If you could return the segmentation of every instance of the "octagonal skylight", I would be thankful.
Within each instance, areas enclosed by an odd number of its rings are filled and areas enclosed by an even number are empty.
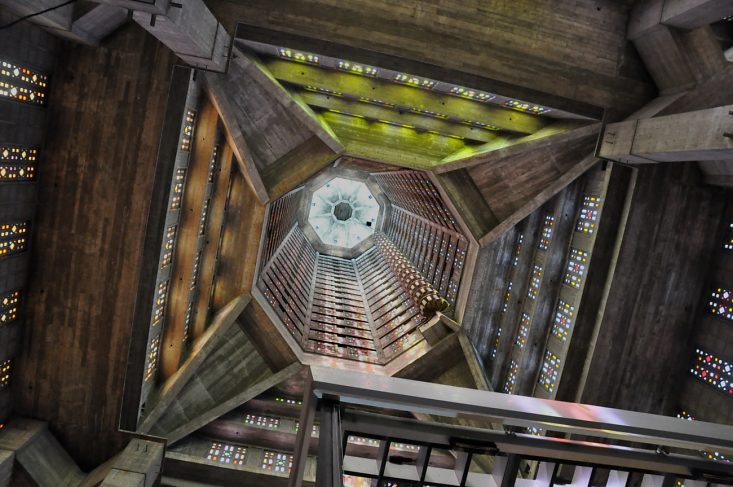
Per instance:
[[[361,182],[338,177],[329,181],[314,192],[312,197],[309,214],[308,221],[324,244],[347,248],[351,248],[363,241],[373,234],[376,227],[380,208],[378,203],[366,185]]]

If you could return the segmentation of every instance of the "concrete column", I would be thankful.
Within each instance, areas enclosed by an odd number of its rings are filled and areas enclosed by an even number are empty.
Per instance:
[[[687,29],[692,29],[719,21],[723,18],[733,14],[733,3],[729,0],[665,0],[660,23],[670,26]]]
[[[76,487],[84,480],[84,475],[79,468],[47,428],[47,424],[43,422],[21,418],[17,418],[12,420],[0,434],[0,449],[14,452],[16,459],[40,487]]]
[[[133,438],[123,451],[102,483],[100,487],[151,487],[156,484],[161,471],[165,444]]]
[[[226,70],[228,53],[231,42],[231,38],[222,25],[217,20],[202,0],[188,0],[179,4],[174,4],[170,6],[165,14],[158,15],[138,10],[134,12],[133,19],[178,55],[183,60],[194,67],[222,72]]]
[[[13,465],[15,456],[13,452],[9,450],[0,450],[0,487],[8,487],[12,474]]]
[[[701,161],[715,161],[733,159],[733,105],[649,119],[626,121],[608,125],[604,134],[599,156],[616,161],[635,164],[662,162]]]
[[[106,4],[99,5],[75,19],[74,16],[74,4],[68,5],[51,11],[45,14],[33,17],[29,20],[54,34],[72,41],[93,46],[98,46],[101,40],[122,25],[128,20],[128,11],[123,8]],[[17,16],[25,16],[58,5],[63,2],[48,0],[35,0],[19,2],[15,0],[0,0],[0,5],[5,7]]]

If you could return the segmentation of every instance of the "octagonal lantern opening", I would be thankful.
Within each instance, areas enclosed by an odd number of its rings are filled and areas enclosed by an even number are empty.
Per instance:
[[[377,227],[380,210],[380,205],[365,183],[340,177],[336,177],[328,181],[319,188],[313,192],[308,213],[308,222],[312,227],[320,240],[327,245],[350,249],[362,242],[372,235]]]

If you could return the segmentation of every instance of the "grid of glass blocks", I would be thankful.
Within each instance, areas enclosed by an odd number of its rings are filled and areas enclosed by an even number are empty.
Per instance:
[[[212,444],[207,455],[207,459],[215,462],[236,465],[244,465],[246,460],[247,447],[237,446],[216,442],[212,442]]]
[[[37,149],[3,145],[0,148],[0,182],[17,182],[30,181],[35,179],[36,161],[38,153]]]
[[[542,229],[540,239],[538,244],[538,248],[542,250],[548,250],[551,241],[553,229],[555,218],[551,215],[545,215]]]
[[[733,396],[733,364],[730,363],[710,353],[698,348],[696,351],[696,359],[690,371],[693,375],[705,383],[729,396]]]
[[[244,420],[245,424],[256,426],[264,428],[275,429],[279,428],[280,424],[280,419],[275,417],[258,415],[252,414],[247,414]]]
[[[585,196],[581,208],[576,227],[576,231],[585,234],[591,234],[595,232],[600,209],[601,203],[601,198],[596,196]]]
[[[712,314],[729,320],[733,320],[733,291],[722,288],[716,288],[711,294],[709,302],[709,309]]]
[[[284,453],[271,451],[265,451],[263,456],[262,469],[269,471],[272,471],[280,473],[287,473],[289,476],[292,466],[292,455]]]
[[[145,379],[146,382],[154,376],[157,369],[158,359],[159,355],[160,337],[159,333],[149,344],[146,370]]]
[[[171,197],[170,209],[173,210],[181,208],[181,202],[186,176],[186,168],[178,168],[175,173],[174,180]]]
[[[554,336],[563,341],[567,341],[571,329],[573,324],[573,318],[575,310],[574,306],[561,299],[559,299],[553,323],[552,333]]]
[[[589,257],[589,253],[575,248],[572,248],[569,255],[563,283],[575,289],[581,288],[582,280],[586,272]]]
[[[546,349],[542,368],[538,382],[549,394],[553,393],[557,382],[559,372],[560,360],[558,356],[548,349]]]
[[[196,111],[187,108],[182,131],[180,145],[180,149],[186,152],[190,151],[194,131],[194,127],[196,118]]]

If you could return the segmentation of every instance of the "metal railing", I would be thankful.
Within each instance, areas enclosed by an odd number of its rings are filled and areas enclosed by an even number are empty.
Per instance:
[[[733,427],[602,407],[495,393],[315,366],[310,368],[289,486],[301,486],[308,446],[306,432],[310,432],[317,410],[321,414],[316,486],[343,486],[344,475],[369,480],[369,486],[500,486],[525,485],[548,486],[561,484],[622,486],[640,482],[643,487],[674,485],[680,480],[685,486],[733,485],[733,464],[707,460],[699,452],[720,452],[726,456],[733,452]],[[379,440],[379,447],[373,455],[351,455],[347,443],[349,435]],[[496,429],[406,418],[405,413],[414,413],[422,419],[451,418],[466,424],[493,424]],[[454,458],[453,469],[430,460],[436,451],[450,451]],[[398,443],[413,445],[414,453],[396,455],[391,445]],[[544,431],[545,437],[521,433],[528,428]]]

